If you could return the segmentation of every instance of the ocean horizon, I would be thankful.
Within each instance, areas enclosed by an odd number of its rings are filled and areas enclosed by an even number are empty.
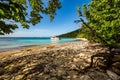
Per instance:
[[[57,43],[61,43],[74,41],[77,39],[73,38],[60,38],[60,40],[51,40],[50,37],[0,37],[0,51],[3,50],[13,48],[15,48],[27,46],[31,46],[36,45],[37,46],[38,44],[38,46],[50,44]]]

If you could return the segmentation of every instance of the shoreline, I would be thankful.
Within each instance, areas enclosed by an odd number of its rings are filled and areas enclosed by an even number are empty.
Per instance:
[[[9,48],[0,48],[0,54],[3,52],[15,50],[27,48],[31,47],[40,46],[45,46],[55,44],[60,44],[72,42],[82,41],[86,39],[82,38],[74,38],[77,40],[73,41],[66,42],[58,43],[52,43],[39,45],[27,45],[15,47]]]
[[[90,65],[91,60],[91,56],[99,52],[103,52],[107,49],[106,48],[97,43],[91,43],[88,41],[84,41],[85,40],[81,41],[71,42],[53,44],[42,46],[35,46],[29,47],[19,50],[10,51],[6,52],[3,52],[4,56],[0,54],[0,64],[1,68],[0,69],[0,79],[13,80],[34,80],[38,79],[43,80],[85,80],[83,79],[89,80],[87,79],[94,80],[109,80],[107,79],[111,80],[109,76],[105,73],[100,71],[96,71],[93,67],[90,71],[83,73],[79,73],[86,67]],[[108,72],[110,72],[109,70]]]
[[[13,48],[3,49],[5,50],[0,50],[0,58],[12,55],[17,54],[19,54],[19,52],[24,51],[34,50],[33,51],[36,49],[41,50],[45,50],[54,48],[59,46],[60,47],[67,45],[65,44],[69,45],[69,43],[75,43],[80,41],[81,40],[77,41],[68,42],[58,43],[54,43],[42,45],[34,45],[22,46]]]
[[[1,48],[0,49],[0,55],[2,52],[6,52],[9,51],[22,49],[30,47],[39,46],[44,46],[42,45],[29,45],[25,46],[22,46],[10,48],[3,48],[5,49]]]
[[[14,53],[17,54],[16,52],[20,52],[25,50],[34,49],[37,47],[39,47],[40,48],[49,46],[49,44],[47,45],[35,45],[23,46],[13,48],[9,48],[2,50],[0,50],[0,58],[7,56],[13,55]]]
[[[11,55],[12,53],[20,51],[26,50],[30,48],[32,49],[33,48],[38,48],[36,47],[42,48],[46,49],[45,48],[47,49],[47,47],[51,46],[55,45],[53,46],[63,45],[64,47],[64,43],[65,44],[69,45],[69,43],[79,42],[80,41],[87,41],[87,39],[83,38],[74,38],[77,40],[68,42],[57,43],[54,43],[41,45],[32,45],[22,46],[11,48],[0,49],[0,58],[3,56]]]

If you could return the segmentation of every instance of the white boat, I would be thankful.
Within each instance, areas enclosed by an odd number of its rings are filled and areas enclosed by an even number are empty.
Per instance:
[[[51,37],[51,40],[59,40],[59,37],[58,37],[54,36],[56,37]]]

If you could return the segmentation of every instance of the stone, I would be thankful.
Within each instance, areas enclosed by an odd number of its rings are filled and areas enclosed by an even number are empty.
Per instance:
[[[50,45],[52,46],[47,46],[47,48],[51,49],[55,47],[56,46]]]
[[[109,77],[114,80],[120,80],[120,76],[109,70],[106,71]]]
[[[119,75],[120,75],[120,68],[112,67],[111,70],[112,71]]]
[[[35,77],[30,77],[32,78],[28,80],[44,80],[44,77],[42,76],[33,76]]]
[[[120,74],[120,62],[115,62],[117,63],[113,63],[112,66],[112,71],[118,74],[119,76]]]
[[[19,75],[15,77],[16,80],[20,80],[25,76],[23,75]]]
[[[98,71],[94,71],[96,70],[92,71],[88,73],[90,77],[94,80],[106,80],[110,79],[109,76],[105,73]]]
[[[51,77],[53,78],[47,79],[50,80],[59,80],[55,77]]]
[[[80,80],[93,80],[90,76],[86,75],[84,75],[80,77]]]
[[[120,68],[120,62],[115,62],[117,63],[113,63],[112,66],[119,68]]]
[[[81,53],[76,56],[83,57],[86,55],[84,53]]]
[[[113,61],[120,61],[120,55],[114,55]]]
[[[74,63],[75,62],[78,62],[79,60],[79,58],[73,58]]]
[[[67,73],[64,69],[60,69],[60,67],[57,71],[57,75],[59,76],[63,76],[68,74]]]
[[[116,52],[116,53],[120,52],[120,49],[112,49],[112,52]]]
[[[0,80],[5,80],[2,78],[0,78]]]
[[[0,75],[3,75],[5,71],[4,68],[0,68]]]
[[[75,64],[71,64],[71,69],[78,69],[76,65]]]

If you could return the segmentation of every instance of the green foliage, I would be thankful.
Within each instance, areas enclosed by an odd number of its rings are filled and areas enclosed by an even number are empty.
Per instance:
[[[78,12],[78,16],[82,16],[82,14],[80,8],[78,6],[77,10]]]
[[[0,35],[4,35],[4,33],[8,34],[12,32],[13,29],[14,31],[17,27],[18,29],[17,25],[13,24],[15,25],[11,24],[5,24],[5,22],[4,21],[0,21]]]
[[[74,31],[63,34],[58,36],[58,37],[71,38],[82,38],[86,36],[85,33],[85,31],[83,27]]]
[[[29,28],[29,27],[30,22],[33,26],[34,25],[40,22],[43,17],[42,18],[42,14],[46,14],[50,16],[50,18],[51,22],[54,18],[56,10],[61,8],[61,4],[60,4],[59,0],[47,0],[49,1],[41,0],[0,0],[0,34],[3,34],[1,35],[12,33],[14,29],[15,30],[17,28],[18,28],[16,24],[15,26],[16,22],[19,22],[23,27],[24,28]],[[13,26],[11,22],[11,24],[6,24],[8,23],[6,22],[11,20],[15,21],[14,22]],[[28,11],[28,7],[30,9],[31,7],[31,11]],[[3,25],[4,23],[4,27]]]
[[[116,47],[120,47],[119,45],[120,43],[120,21],[119,23],[120,19],[120,0],[92,0],[89,4],[89,6],[83,5],[84,14],[88,21],[86,24],[90,27],[89,30],[90,30],[92,34],[88,34],[88,36],[91,36],[91,39],[104,45]],[[93,30],[95,31],[92,31]],[[96,34],[93,34],[94,33]]]

